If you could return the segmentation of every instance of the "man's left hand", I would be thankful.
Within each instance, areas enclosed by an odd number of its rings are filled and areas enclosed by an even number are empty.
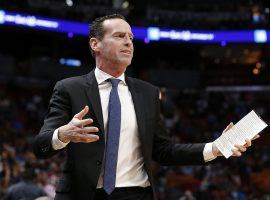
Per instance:
[[[242,153],[246,151],[248,147],[250,147],[252,143],[252,141],[260,137],[260,135],[258,135],[254,136],[251,140],[249,139],[244,140],[247,142],[243,145],[235,145],[235,149],[232,150],[233,154],[232,156],[240,157],[242,154]],[[223,155],[216,146],[214,142],[212,148],[212,151],[215,157],[219,156],[223,156]],[[226,134],[226,133],[229,129],[233,127],[233,123],[231,122],[226,128],[223,132],[222,134]]]

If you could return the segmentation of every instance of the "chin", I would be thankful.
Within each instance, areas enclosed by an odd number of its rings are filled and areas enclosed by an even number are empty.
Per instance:
[[[129,65],[131,64],[131,59],[122,59],[120,62],[124,65],[128,66]]]

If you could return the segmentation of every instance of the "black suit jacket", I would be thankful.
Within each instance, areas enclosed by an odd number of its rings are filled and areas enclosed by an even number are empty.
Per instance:
[[[51,143],[54,130],[67,123],[71,120],[74,115],[83,109],[85,105],[88,105],[90,110],[87,116],[93,119],[93,125],[98,127],[100,131],[97,133],[100,139],[96,142],[86,144],[84,143],[69,143],[66,148],[67,152],[67,157],[63,168],[63,172],[58,184],[57,189],[56,199],[71,199],[90,200],[93,198],[100,172],[103,158],[105,145],[104,138],[104,130],[101,103],[97,82],[93,70],[89,74],[77,77],[68,78],[58,82],[55,87],[51,98],[47,115],[44,121],[44,124],[36,138],[34,144],[34,153],[39,158],[48,158],[56,154],[59,150],[54,150]],[[159,89],[148,83],[134,78],[126,77],[126,81],[133,99],[139,132],[139,136],[142,148],[142,153],[144,160],[144,166],[149,177],[149,181],[153,186],[153,178],[150,167],[150,163],[152,159],[164,165],[191,165],[204,163],[203,154],[203,149],[205,144],[172,144],[170,140],[160,117],[160,110]]]

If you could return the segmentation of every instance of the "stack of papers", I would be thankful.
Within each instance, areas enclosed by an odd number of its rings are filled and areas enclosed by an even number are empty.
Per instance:
[[[220,136],[219,138],[214,141],[217,147],[226,158],[228,158],[233,154],[232,150],[236,148],[234,145],[243,145],[246,143],[245,139],[251,139],[268,126],[253,110],[249,113],[239,121],[231,128]]]

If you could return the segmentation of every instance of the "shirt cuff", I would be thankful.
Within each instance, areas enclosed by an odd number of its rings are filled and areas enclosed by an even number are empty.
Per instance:
[[[204,146],[203,154],[205,162],[208,162],[213,160],[217,157],[215,156],[214,155],[212,151],[213,142],[209,143],[206,143],[205,148]]]
[[[62,149],[67,146],[68,143],[65,143],[59,140],[58,135],[58,130],[60,129],[56,129],[53,134],[52,141],[52,146],[54,150],[57,150]]]

